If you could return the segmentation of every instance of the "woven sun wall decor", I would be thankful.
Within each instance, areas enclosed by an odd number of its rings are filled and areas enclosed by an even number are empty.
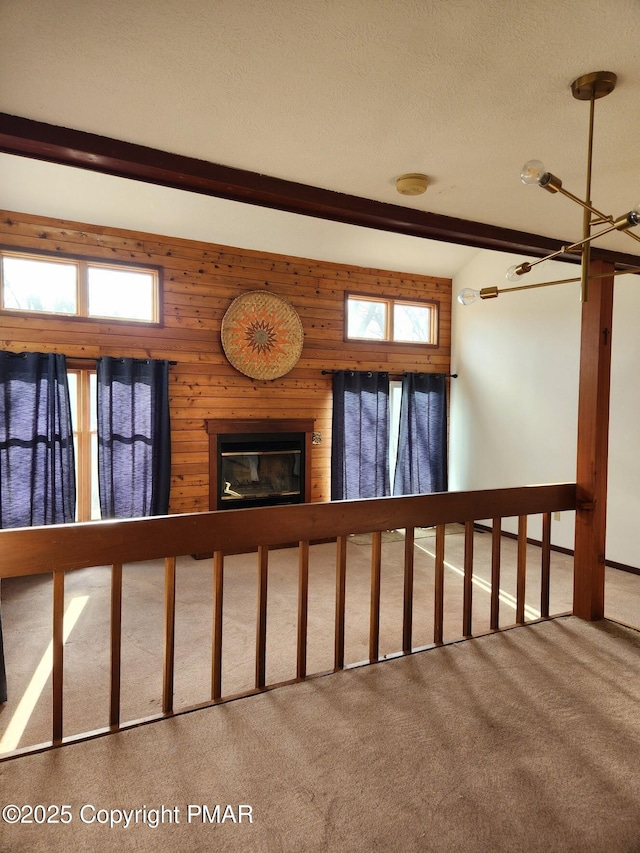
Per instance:
[[[303,328],[298,314],[288,301],[278,295],[264,291],[248,291],[235,299],[226,312],[222,321],[221,334],[223,350],[230,363],[243,374],[252,378],[265,380],[278,378],[289,372],[299,360],[303,343]]]

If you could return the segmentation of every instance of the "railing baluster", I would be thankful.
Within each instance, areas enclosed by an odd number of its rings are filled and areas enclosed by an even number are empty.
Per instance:
[[[165,608],[163,686],[163,698],[162,707],[163,713],[168,714],[173,711],[174,669],[175,635],[175,604],[176,582],[176,557],[166,557],[165,562]]]
[[[256,644],[256,672],[255,685],[258,690],[264,688],[266,683],[266,646],[267,612],[268,572],[268,560],[269,546],[258,546],[258,590],[257,613]]]
[[[541,580],[541,616],[545,618],[549,617],[550,585],[551,529],[551,513],[546,511],[543,515]]]
[[[404,569],[404,594],[403,617],[403,652],[408,655],[412,649],[413,596],[414,588],[414,527],[405,528]]]
[[[525,625],[528,515],[542,514],[540,610],[543,619],[549,616],[552,513],[575,508],[576,485],[528,487],[472,493],[408,496],[388,501],[384,499],[299,507],[292,518],[287,507],[233,511],[221,526],[219,513],[203,513],[183,518],[115,520],[105,540],[103,524],[61,525],[53,540],[44,529],[0,530],[3,578],[52,573],[52,743],[57,746],[64,742],[64,672],[65,638],[71,627],[65,612],[65,572],[91,565],[111,564],[110,613],[110,677],[109,728],[116,731],[122,727],[123,619],[123,564],[162,557],[167,553],[213,553],[213,608],[211,682],[211,705],[222,700],[224,556],[259,549],[256,642],[256,689],[266,688],[268,553],[282,541],[298,543],[296,678],[302,680],[309,676],[309,582],[310,539],[337,539],[335,606],[335,670],[345,668],[346,563],[350,532],[361,533],[376,527],[404,529],[402,653],[411,653],[414,641],[413,618],[417,611],[413,599],[416,589],[415,528],[433,518],[442,522],[435,528],[434,645],[444,643],[444,612],[446,521],[464,520],[463,629],[465,636],[472,636],[474,523],[470,518],[493,518],[491,577],[491,629],[500,630],[500,594],[502,519],[518,518],[516,585],[516,620]],[[177,558],[165,558],[164,644],[162,711],[167,716],[174,712]],[[372,535],[372,543],[368,657],[373,662],[380,658],[382,533]],[[257,692],[252,684],[240,696]]]
[[[474,529],[474,521],[466,521],[465,526],[464,553],[464,578],[463,601],[463,636],[468,637],[472,637],[472,595],[473,587],[472,583],[473,569]]]
[[[212,650],[211,691],[211,697],[214,701],[220,699],[222,694],[222,648],[223,614],[224,572],[224,552],[215,550],[213,557],[213,617]]]
[[[516,624],[524,624],[526,584],[526,559],[527,537],[527,515],[521,515],[518,519],[517,571],[516,608]]]
[[[120,722],[121,667],[121,642],[122,588],[122,563],[112,564],[111,576],[110,640],[111,657],[110,676],[110,711],[109,724],[111,728],[118,729]]]
[[[435,580],[434,587],[435,598],[434,603],[434,643],[440,646],[443,642],[444,593],[444,566],[445,544],[445,525],[436,525],[436,532]]]
[[[64,649],[64,599],[65,573],[61,570],[53,570],[53,657],[52,680],[52,740],[54,745],[62,743],[63,731],[63,671]]]
[[[340,670],[344,669],[345,633],[345,609],[346,587],[346,550],[347,540],[346,536],[338,536],[337,541],[336,566],[336,595],[335,630],[334,670]]]
[[[491,604],[490,627],[493,630],[499,630],[500,577],[501,573],[501,518],[494,518],[492,522],[492,552],[491,575]]]
[[[373,531],[372,536],[371,579],[370,614],[369,659],[371,663],[378,661],[379,655],[380,598],[381,582],[381,551],[382,535],[381,531]]]
[[[298,613],[296,678],[301,679],[306,678],[307,645],[308,609],[309,565],[309,541],[300,541],[299,545],[298,562]]]

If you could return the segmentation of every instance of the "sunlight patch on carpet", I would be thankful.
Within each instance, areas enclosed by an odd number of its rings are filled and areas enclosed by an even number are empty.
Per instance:
[[[48,646],[29,683],[0,741],[0,753],[10,752],[16,749],[44,688],[52,672],[53,666],[53,640]],[[84,608],[88,602],[89,596],[78,596],[70,601],[64,616],[63,631],[63,643],[67,641]]]
[[[516,611],[516,598],[512,595],[500,589],[499,594],[500,601]],[[491,584],[484,579],[474,574],[472,576],[472,583],[487,593],[491,594]],[[542,616],[539,611],[525,604],[524,608],[525,616],[530,619],[538,619]],[[443,562],[446,567],[460,576],[464,578],[464,571],[460,568],[446,561]],[[422,545],[415,543],[415,547],[418,548],[435,560],[435,552],[431,551]]]

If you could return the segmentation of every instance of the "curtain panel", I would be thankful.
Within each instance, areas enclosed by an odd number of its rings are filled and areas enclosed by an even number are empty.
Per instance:
[[[331,500],[353,499],[388,496],[390,492],[388,464],[389,418],[389,373],[337,371],[333,379],[332,454],[331,461]]]
[[[165,360],[118,359],[103,357],[97,363],[98,473],[101,512],[103,518],[127,518],[154,515],[168,514],[171,468],[169,398],[168,382],[169,362]]]
[[[0,352],[0,527],[4,528],[74,522],[76,508],[75,463],[70,404],[65,356],[53,354]]]
[[[447,472],[447,407],[446,376],[442,374],[414,373],[403,376],[398,446],[394,483],[394,495],[421,494],[446,491],[448,487]]]
[[[8,528],[71,522],[75,520],[76,495],[74,446],[65,356],[56,354],[24,353],[18,354],[2,351],[0,355],[0,527]],[[0,703],[7,700],[7,687],[1,621],[0,623]]]

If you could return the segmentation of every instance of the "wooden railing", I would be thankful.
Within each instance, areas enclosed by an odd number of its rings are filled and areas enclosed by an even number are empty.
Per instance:
[[[402,648],[397,652],[407,654],[413,651],[414,528],[436,527],[433,644],[443,644],[445,524],[464,524],[463,637],[473,637],[472,612],[474,521],[492,519],[491,602],[490,628],[498,631],[502,518],[518,517],[516,624],[525,622],[527,515],[543,514],[540,616],[549,617],[550,530],[552,513],[576,508],[576,486],[571,484],[506,489],[238,510],[119,521],[109,521],[0,531],[0,578],[53,573],[53,598],[52,745],[79,738],[63,737],[63,631],[65,574],[76,569],[111,565],[111,671],[109,727],[85,734],[95,735],[127,726],[120,720],[122,564],[161,558],[165,559],[164,646],[162,713],[149,720],[174,713],[174,646],[176,611],[176,557],[191,554],[212,554],[213,571],[211,666],[211,700],[204,705],[222,702],[222,657],[225,556],[257,550],[257,594],[255,686],[244,695],[268,688],[266,676],[268,573],[269,549],[279,545],[298,543],[298,601],[295,681],[307,679],[307,643],[310,543],[321,540],[337,540],[334,642],[334,671],[345,668],[345,599],[348,537],[353,534],[372,533],[368,661],[379,660],[381,595],[382,531],[404,529]]]

